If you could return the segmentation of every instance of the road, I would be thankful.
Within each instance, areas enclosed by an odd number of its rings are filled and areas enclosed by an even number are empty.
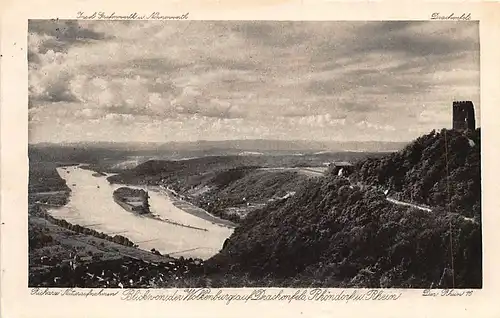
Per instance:
[[[321,177],[325,176],[326,168],[320,167],[296,167],[292,168],[288,167],[278,167],[274,168],[260,168],[260,170],[273,171],[297,171],[306,174],[310,176]],[[396,205],[412,207],[426,212],[432,212],[434,207],[425,206],[399,200],[386,196],[386,200]],[[454,215],[458,216],[464,220],[476,224],[478,223],[474,218],[466,217],[454,212],[450,212],[449,215]],[[372,186],[364,185],[362,187],[369,187],[373,188]]]
[[[395,198],[386,197],[386,200],[397,205],[405,206],[409,206],[414,208],[428,212],[432,212],[432,209],[427,207],[422,206],[406,202],[394,199]]]
[[[403,206],[407,206],[411,207],[427,212],[432,212],[432,208],[407,202],[402,201],[394,199],[395,198],[386,197],[387,201],[397,205]],[[466,217],[459,214],[460,213],[449,212],[448,215],[452,215],[457,216],[466,221],[469,222],[476,224],[478,223],[474,218]]]
[[[260,168],[257,170],[270,171],[296,171],[305,175],[315,177],[321,177],[325,176],[325,171],[326,173],[327,168],[321,167],[272,167],[270,168]]]

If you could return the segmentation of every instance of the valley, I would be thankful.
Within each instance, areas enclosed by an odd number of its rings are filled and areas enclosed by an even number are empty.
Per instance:
[[[481,286],[481,217],[477,214],[480,198],[475,191],[480,175],[476,161],[480,149],[479,130],[465,137],[452,131],[443,130],[423,136],[398,152],[359,155],[349,160],[352,169],[341,172],[333,163],[338,162],[345,166],[346,156],[342,154],[316,154],[321,158],[290,156],[245,155],[241,156],[211,156],[180,160],[150,160],[131,168],[119,171],[82,165],[64,166],[51,166],[58,174],[60,180],[48,169],[43,170],[54,186],[47,187],[33,186],[30,198],[40,212],[30,214],[30,226],[41,232],[38,245],[34,239],[32,255],[46,255],[46,246],[69,246],[68,241],[82,242],[75,234],[61,234],[49,227],[47,235],[41,227],[42,221],[54,224],[66,222],[65,229],[85,235],[86,247],[81,248],[90,263],[142,261],[156,274],[147,274],[153,286],[275,286],[372,287],[429,288],[453,286],[457,288],[475,288]],[[151,216],[130,213],[113,201],[113,191],[125,186],[132,191],[148,191]],[[465,139],[468,145],[452,155],[448,176],[442,174],[443,169],[438,169],[443,153],[461,146]],[[184,275],[176,277],[172,265],[181,262],[190,268]],[[442,178],[456,178],[450,194],[443,193]],[[35,199],[42,196],[63,198],[59,205]],[[468,184],[470,196],[462,199],[463,184]],[[449,144],[443,144],[444,134],[448,134]],[[421,196],[427,191],[433,191],[431,197]],[[33,260],[33,270],[41,266]],[[99,241],[91,237],[103,236]],[[474,140],[473,147],[467,140]],[[452,201],[443,200],[447,195]]]

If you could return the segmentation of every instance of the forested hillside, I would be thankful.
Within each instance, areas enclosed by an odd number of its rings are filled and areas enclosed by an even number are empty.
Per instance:
[[[225,271],[230,275],[248,275],[257,279],[265,277],[275,282],[282,280],[299,287],[302,282],[314,280],[317,285],[341,287],[364,287],[461,288],[482,287],[481,225],[444,208],[436,208],[431,212],[394,204],[386,200],[384,194],[375,188],[353,186],[353,181],[343,177],[331,176],[326,178],[313,180],[289,199],[275,202],[250,214],[234,232],[225,248],[208,262],[214,272]],[[437,201],[438,195],[446,197],[446,178],[444,137],[444,132],[421,137],[400,152],[381,159],[367,159],[356,166],[363,170],[355,175],[358,179],[374,183],[389,184],[409,195],[411,187],[418,189],[422,201],[429,192],[433,197],[429,202],[444,205],[444,199]],[[479,152],[480,144],[479,130],[468,136],[476,144],[472,147],[467,138],[456,132],[447,131],[447,135],[450,182],[454,183],[452,199],[457,209],[471,207],[479,208]],[[463,184],[474,192],[464,199],[465,190],[458,191]]]
[[[176,191],[187,194],[187,198],[196,205],[201,207],[210,213],[225,219],[238,223],[247,215],[257,208],[262,206],[271,201],[276,200],[295,193],[301,187],[308,182],[312,178],[297,171],[269,171],[246,167],[241,167],[214,173],[208,173],[199,177],[188,178],[183,187]]]
[[[326,153],[295,155],[253,155],[245,156],[208,156],[183,160],[150,160],[141,164],[134,168],[110,177],[107,179],[113,183],[135,184],[140,183],[155,184],[159,183],[163,180],[171,185],[177,183],[181,184],[186,182],[186,178],[212,172],[222,171],[235,168],[248,167],[323,167],[325,163],[336,161],[353,161],[361,159],[368,155],[375,157],[380,157],[388,153],[339,152],[326,152]]]
[[[481,156],[480,129],[464,133],[453,130],[444,130],[440,132],[432,132],[419,138],[400,151],[381,158],[369,158],[356,163],[355,172],[350,178],[374,185],[381,185],[390,189],[405,200],[421,203],[431,206],[447,207],[449,210],[466,216],[480,218],[481,208]]]

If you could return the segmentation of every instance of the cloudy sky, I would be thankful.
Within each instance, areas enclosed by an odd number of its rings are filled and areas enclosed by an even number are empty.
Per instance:
[[[194,21],[66,21],[32,20],[29,24],[28,46],[29,76],[29,118],[30,142],[105,141],[171,141],[241,139],[283,139],[408,141],[431,130],[451,126],[451,105],[453,100],[472,100],[479,114],[479,31],[477,22],[312,22],[232,21],[216,22]]]

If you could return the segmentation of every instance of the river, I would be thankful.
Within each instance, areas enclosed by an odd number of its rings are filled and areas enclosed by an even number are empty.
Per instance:
[[[65,179],[72,192],[68,204],[63,207],[48,210],[52,216],[111,235],[119,234],[128,238],[141,248],[148,251],[154,248],[163,254],[168,254],[174,257],[180,256],[206,259],[216,254],[222,247],[224,240],[232,234],[232,228],[214,223],[185,212],[174,205],[169,197],[158,191],[149,191],[151,212],[159,218],[170,221],[171,223],[152,218],[137,215],[127,211],[114,202],[112,194],[114,190],[124,185],[110,185],[104,176],[92,177],[93,171],[82,169],[77,166],[57,168],[58,173]]]

